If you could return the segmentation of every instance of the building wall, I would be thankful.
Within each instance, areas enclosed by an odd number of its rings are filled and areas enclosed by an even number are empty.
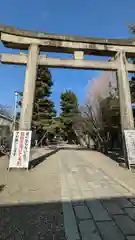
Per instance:
[[[7,136],[9,134],[12,127],[12,119],[9,118],[1,114],[0,115],[0,140],[1,138],[2,137]]]

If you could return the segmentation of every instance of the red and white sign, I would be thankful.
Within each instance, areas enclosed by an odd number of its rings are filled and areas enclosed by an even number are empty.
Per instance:
[[[31,137],[32,132],[30,131],[14,131],[12,146],[10,158],[9,164],[9,168],[28,168],[29,162],[30,153]]]

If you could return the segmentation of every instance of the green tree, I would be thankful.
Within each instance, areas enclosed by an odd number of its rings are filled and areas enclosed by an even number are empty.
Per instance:
[[[46,68],[42,66],[39,66],[37,70],[36,87],[34,101],[33,111],[32,124],[32,128],[37,129],[37,132],[39,132],[41,136],[46,132],[52,132],[52,127],[53,129],[54,127],[54,119],[56,116],[56,112],[55,110],[53,101],[50,98],[52,91],[51,93],[51,89],[53,85],[52,77],[50,71]],[[18,103],[21,106],[23,104],[21,99]],[[22,97],[23,97],[22,91],[18,94]],[[18,112],[18,116],[19,118],[19,114]]]
[[[75,140],[75,134],[73,130],[73,124],[74,118],[79,112],[78,105],[78,101],[77,97],[74,92],[70,91],[65,91],[67,92],[63,92],[60,97],[60,103],[61,109],[60,120],[62,124],[62,129],[65,134],[65,136],[69,143],[73,142],[71,141],[74,140]]]
[[[56,116],[56,112],[54,108],[54,104],[50,98],[49,98],[51,94],[51,88],[53,85],[53,83],[50,71],[46,68],[41,66],[39,66],[37,72],[36,87],[35,94],[35,98],[33,112],[33,121],[34,125],[38,126],[45,122],[46,120],[46,123],[50,124],[50,120],[52,120],[52,118]]]

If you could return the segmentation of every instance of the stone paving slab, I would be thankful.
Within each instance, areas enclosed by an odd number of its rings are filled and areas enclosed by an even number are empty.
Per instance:
[[[128,215],[131,219],[135,221],[135,208],[125,208],[124,210]]]
[[[118,216],[114,216],[114,219],[117,225],[121,230],[124,234],[128,236],[129,235],[135,235],[135,222],[132,221],[129,216],[123,215],[118,215],[120,216],[116,215]]]
[[[101,203],[100,200],[96,199],[94,200],[88,201],[87,199],[86,203],[89,209],[92,214],[95,221],[107,221],[111,220],[111,219],[108,213]]]
[[[127,240],[135,240],[135,236],[129,236],[128,235]]]
[[[105,207],[110,214],[114,215],[125,214],[125,213],[122,208],[120,208],[118,204],[117,205],[114,201],[108,200],[103,200],[102,202],[104,207]]]
[[[86,205],[82,205],[84,206],[76,206],[74,207],[75,213],[77,218],[79,218],[79,220],[83,220],[92,218],[92,216],[89,211]]]
[[[67,171],[67,167],[65,170],[65,166],[63,164],[61,156],[59,156],[58,164],[59,168],[59,175],[61,187],[61,198],[63,206],[64,219],[65,233],[66,238],[72,240],[80,240],[80,236],[78,230],[76,221],[73,208],[72,209],[72,205],[69,188],[67,181],[67,178],[65,174],[65,171]],[[70,179],[71,181],[71,178]]]
[[[125,237],[124,236],[120,231],[114,222],[110,221],[108,222],[98,222],[97,225],[101,234],[101,235],[103,239],[104,240],[125,240]]]
[[[115,199],[116,205],[117,203],[120,207],[124,208],[128,207],[126,208],[130,207],[133,207],[133,204],[126,198],[122,196],[119,198]]]
[[[85,221],[80,221],[79,226],[80,231],[82,239],[83,240],[101,240],[99,233],[93,221],[91,220],[83,220]]]
[[[135,207],[135,198],[131,197],[130,200]]]
[[[74,240],[74,239],[76,240],[80,240],[80,236],[78,230],[76,221],[74,213],[72,206],[70,202],[63,202],[63,206],[64,218],[65,234],[67,238],[67,239]]]

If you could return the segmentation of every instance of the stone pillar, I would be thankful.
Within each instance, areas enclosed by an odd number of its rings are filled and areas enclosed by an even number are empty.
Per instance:
[[[24,85],[23,100],[21,112],[19,129],[22,130],[30,130],[31,128],[32,115],[33,111],[33,106],[35,90],[36,81],[37,67],[38,63],[39,49],[38,45],[34,44],[31,44],[28,51],[28,57],[26,71],[25,81]]]
[[[84,58],[84,52],[82,51],[75,51],[74,54],[74,59],[77,60],[83,60]]]
[[[122,140],[122,144],[124,157],[127,167],[129,167],[129,165],[127,159],[127,154],[125,142],[124,130],[127,130],[134,129],[134,121],[132,108],[131,101],[130,86],[129,88],[128,74],[126,70],[126,66],[127,60],[124,52],[118,52],[116,56],[118,62],[117,77],[118,87],[119,91],[120,109],[121,122]]]
[[[121,123],[122,132],[124,132],[124,130],[130,129],[134,129],[134,122],[132,108],[131,101],[130,86],[129,88],[128,74],[126,70],[126,61],[127,63],[126,57],[124,52],[119,52],[116,57],[117,57],[118,64],[117,77],[119,93],[120,105]]]

